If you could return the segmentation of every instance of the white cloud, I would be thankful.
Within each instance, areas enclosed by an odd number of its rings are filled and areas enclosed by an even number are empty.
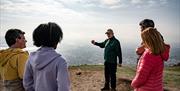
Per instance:
[[[148,3],[151,7],[152,6],[158,2],[154,0],[149,0]]]
[[[79,7],[88,9],[91,8],[97,8],[110,9],[114,9],[121,8],[125,6],[125,4],[123,4],[122,0],[61,0],[63,1],[59,1],[61,2],[67,6],[71,7],[71,9],[74,5],[74,8],[78,8]]]
[[[115,5],[119,4],[121,0],[101,0],[101,3],[107,5],[111,5],[109,6],[114,5]]]
[[[135,7],[140,8],[148,8],[156,6],[163,5],[163,6],[167,4],[167,0],[131,0],[130,4],[131,3],[133,5],[135,5]]]
[[[114,5],[108,8],[113,9],[125,8],[129,6],[125,4],[117,4],[119,5]]]
[[[38,24],[51,21],[53,22],[57,22],[58,24],[62,25],[62,29],[67,30],[64,32],[68,35],[66,37],[70,39],[75,37],[79,37],[80,40],[81,36],[81,35],[85,35],[82,37],[89,37],[86,39],[90,39],[93,34],[104,34],[105,28],[103,28],[107,26],[110,24],[115,25],[113,24],[118,24],[115,26],[116,30],[122,30],[119,32],[126,36],[123,36],[123,37],[125,41],[130,40],[135,37],[128,36],[127,35],[129,31],[139,29],[135,27],[137,25],[131,26],[128,25],[130,23],[137,24],[138,27],[138,21],[143,18],[152,18],[157,17],[157,19],[162,19],[160,20],[166,19],[158,12],[153,11],[152,9],[160,10],[165,8],[163,7],[158,6],[162,3],[166,4],[167,0],[17,0],[1,0],[0,7],[0,16],[1,26],[0,24],[1,29],[0,31],[2,34],[2,30],[6,30],[13,27],[18,28],[29,31],[31,31],[26,34],[30,34],[32,31]],[[171,13],[169,15],[169,11],[165,12],[164,10],[163,15],[167,14],[169,17],[175,14],[177,14],[177,12]],[[175,19],[177,20],[172,19],[172,21],[176,21],[180,18],[179,17]],[[148,6],[150,5],[155,5],[158,7]],[[136,9],[139,5],[141,9]],[[120,26],[121,24],[125,24],[126,26]],[[179,31],[179,28],[176,29],[175,31]],[[91,35],[90,32],[95,32]],[[170,2],[168,1],[168,4],[171,5]],[[132,31],[132,34],[134,34],[134,31]],[[72,34],[69,37],[68,34]],[[125,30],[128,31],[128,32],[124,32]],[[170,29],[168,30],[174,30],[172,29],[174,28]],[[149,7],[153,7],[154,8],[149,8]],[[162,26],[165,27],[166,30],[166,26]],[[156,16],[153,15],[156,14]],[[168,16],[163,16],[166,17]],[[158,23],[159,24],[162,22]],[[99,32],[101,31],[102,33]],[[98,35],[97,36],[100,38]],[[175,35],[178,36],[180,35]]]
[[[143,0],[131,0],[131,3],[136,4],[144,3],[143,2]]]
[[[164,5],[168,3],[167,0],[160,0],[161,4]]]
[[[111,9],[116,10],[122,8],[127,8],[128,6],[126,2],[125,4],[123,0],[101,0],[100,5],[98,5],[102,8]]]
[[[81,22],[83,21],[87,21],[87,16],[90,20],[91,18],[92,17],[86,14],[87,13],[78,12],[72,9],[67,8],[60,2],[53,1],[49,0],[45,0],[44,2],[36,1],[29,1],[27,0],[22,3],[17,2],[16,4],[14,0],[13,3],[9,0],[7,0],[6,3],[2,4],[0,7],[0,11],[3,16],[1,16],[1,18],[4,17],[5,19],[14,17],[19,18],[23,18],[35,20],[33,19],[39,19],[37,18],[44,20],[42,19],[56,20],[60,20],[66,23],[76,23],[77,21]]]
[[[48,14],[52,13],[49,11],[53,11],[57,9],[61,9],[64,8],[62,4],[58,3],[58,4],[53,2],[49,3],[51,2],[43,2],[45,3],[39,2],[33,2],[26,0],[28,1],[23,0],[25,1],[22,3],[17,2],[13,1],[13,2],[9,0],[9,3],[5,4],[0,6],[0,10],[3,12],[8,13],[12,12],[13,13],[21,14],[25,13],[23,14],[27,13],[31,15],[39,13],[40,14],[46,14],[44,13]]]

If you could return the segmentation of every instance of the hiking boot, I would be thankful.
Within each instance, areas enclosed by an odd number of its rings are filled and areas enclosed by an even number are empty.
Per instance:
[[[118,91],[114,88],[112,88],[111,91]]]
[[[109,87],[105,87],[100,90],[102,91],[109,91],[111,89]]]

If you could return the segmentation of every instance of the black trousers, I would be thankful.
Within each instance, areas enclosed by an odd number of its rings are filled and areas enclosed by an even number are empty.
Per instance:
[[[116,78],[117,64],[115,63],[109,63],[105,62],[104,64],[105,68],[104,66],[104,71],[105,75],[104,73],[105,77],[105,87],[109,88],[107,87],[109,87],[109,83],[111,83],[111,88],[116,88]]]

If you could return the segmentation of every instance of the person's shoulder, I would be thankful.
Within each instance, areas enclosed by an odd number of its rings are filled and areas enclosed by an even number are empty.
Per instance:
[[[10,53],[14,53],[14,50],[10,49],[12,48],[8,48],[6,49],[1,49],[0,52],[2,54],[7,53],[5,54]]]
[[[105,43],[106,42],[110,39],[105,39]]]
[[[152,56],[152,54],[150,50],[146,48],[145,49],[145,50],[143,54],[143,57],[148,58]]]
[[[24,49],[16,48],[10,48],[6,49],[0,50],[0,54],[4,54],[15,55],[23,55],[28,56],[30,54],[28,52],[23,50]]]
[[[18,54],[17,55],[19,59],[19,61],[27,61],[29,57],[29,53],[25,51],[23,52],[22,52]]]
[[[2,49],[1,48],[0,53],[1,58],[3,55],[7,54],[6,49]]]
[[[146,68],[154,67],[153,66],[154,64],[153,59],[151,55],[148,51],[145,51],[141,57],[140,60],[142,60],[141,63],[142,65],[146,66]]]
[[[22,57],[28,57],[29,55],[28,51],[25,51],[23,50],[21,48],[17,54]]]
[[[149,49],[146,48],[141,57],[143,60],[151,60],[152,59],[152,55]]]
[[[6,51],[4,50],[6,49],[1,49],[0,52],[0,54]]]
[[[143,59],[147,61],[145,62],[156,63],[160,58],[160,56],[159,55],[155,55],[149,50],[147,48],[143,54]]]
[[[27,51],[22,51],[20,54],[22,55],[29,56],[29,52]]]
[[[65,61],[65,59],[60,55],[58,55],[57,60]]]
[[[120,41],[116,38],[114,38],[115,43],[120,44]]]
[[[28,51],[25,51],[25,50],[18,48],[14,48],[16,49],[9,49],[14,53],[24,55],[29,55]]]
[[[63,68],[67,68],[68,66],[67,62],[66,61],[62,56],[59,56],[55,59],[56,67],[60,69]]]
[[[67,64],[66,60],[63,58],[61,54],[58,54],[55,60],[57,64],[61,65],[62,64]]]
[[[148,58],[149,59],[155,59],[161,55],[156,55],[152,53],[149,49],[145,49],[144,56]]]

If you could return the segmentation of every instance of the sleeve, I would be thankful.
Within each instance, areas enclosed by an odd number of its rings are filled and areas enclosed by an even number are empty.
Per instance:
[[[141,44],[137,49],[136,47],[136,54],[141,56],[144,52],[145,51],[144,44],[142,41]]]
[[[132,80],[131,86],[135,88],[139,88],[140,87],[144,84],[145,84],[145,83],[147,80],[150,74],[153,67],[153,65],[152,61],[148,60],[143,60],[145,59],[141,60],[142,61],[138,67],[135,78]]]
[[[165,61],[167,61],[169,58],[170,46],[171,45],[166,44],[165,46],[165,50],[161,55],[162,59]]]
[[[26,66],[24,75],[23,80],[23,85],[25,89],[25,91],[36,91],[34,89],[34,85],[33,72],[32,67],[29,60],[28,59]]]
[[[62,60],[64,61],[60,61],[64,63],[58,65],[60,66],[56,67],[58,68],[57,72],[58,70],[57,75],[57,79],[58,87],[58,91],[70,91],[70,83],[68,69],[67,64],[65,60]]]
[[[118,41],[116,45],[115,44],[116,48],[116,53],[119,59],[119,64],[122,64],[122,54],[120,42]]]
[[[138,55],[142,55],[145,50],[144,46],[142,45],[140,46],[136,49],[136,54]]]
[[[104,40],[106,41],[100,43],[96,42],[95,41],[95,45],[100,47],[101,48],[105,48],[106,42],[107,44],[108,39]]]
[[[17,61],[19,62],[17,63],[18,69],[18,75],[20,79],[23,79],[24,70],[25,68],[26,62],[28,58],[28,54],[24,53],[20,53],[22,54],[19,54],[19,57]]]

